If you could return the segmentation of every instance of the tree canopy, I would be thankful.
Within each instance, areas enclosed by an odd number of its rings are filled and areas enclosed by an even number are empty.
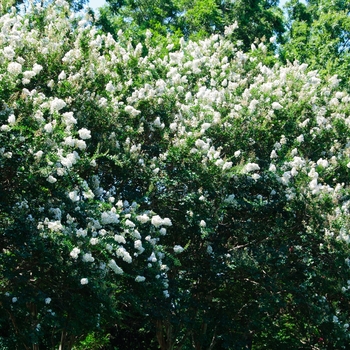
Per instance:
[[[59,0],[47,6],[36,4],[23,13],[7,7],[0,19],[0,163],[0,346],[7,349],[93,348],[92,343],[104,343],[112,326],[122,346],[143,349],[256,349],[347,348],[349,321],[349,194],[350,150],[349,95],[336,75],[320,74],[302,62],[272,63],[269,37],[245,51],[238,21],[200,40],[180,39],[167,35],[157,42],[158,34],[152,27],[136,34],[144,37],[137,44],[134,37],[120,29],[108,34],[103,26],[95,26],[92,14],[79,15],[71,12],[69,3]],[[159,6],[159,16],[176,12]],[[130,10],[133,3],[120,2],[118,6]],[[129,333],[138,341],[127,340]],[[301,16],[308,16],[301,5]]]
[[[292,61],[297,60],[307,63],[311,69],[317,69],[324,76],[336,74],[341,78],[343,87],[349,88],[348,81],[349,51],[350,25],[349,13],[350,9],[350,1],[325,1],[321,0],[313,1],[308,1],[304,4],[298,0],[294,0],[287,3],[287,10],[289,18],[289,29],[286,33],[286,44],[283,46],[282,53],[283,58]]]
[[[237,1],[197,0],[192,1],[184,0],[175,0],[169,1],[159,0],[154,2],[129,0],[122,1],[116,0],[107,0],[108,5],[100,10],[101,15],[98,23],[112,33],[121,29],[132,32],[135,39],[137,33],[141,34],[147,29],[155,33],[172,34],[189,39],[202,39],[212,34],[223,34],[227,26],[237,21],[238,27],[234,34],[234,38],[242,41],[242,46],[246,51],[254,41],[263,37],[269,38],[274,35],[281,36],[284,30],[282,10],[278,6],[278,1],[263,0],[245,1],[241,0]]]

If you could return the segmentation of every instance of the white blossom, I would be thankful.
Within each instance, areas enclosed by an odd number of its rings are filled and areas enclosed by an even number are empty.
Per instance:
[[[39,74],[43,68],[44,67],[36,63],[34,64],[32,69],[35,74]]]
[[[135,279],[136,282],[143,282],[147,279],[143,276],[137,276]]]
[[[226,203],[233,203],[235,199],[235,195],[233,194],[231,194],[227,196],[224,201]]]
[[[272,108],[275,110],[279,110],[283,108],[283,107],[280,103],[276,102],[273,102],[272,104]]]
[[[141,214],[143,215],[138,215],[136,218],[137,220],[141,222],[141,224],[144,224],[150,220],[148,215],[146,214]]]
[[[48,123],[44,126],[44,130],[48,133],[52,133],[53,130],[53,126],[51,122],[49,123]]]
[[[41,151],[39,151],[35,153],[34,152],[34,156],[37,160],[41,159],[42,155],[43,157],[44,152],[40,150]]]
[[[134,228],[136,226],[131,220],[127,219],[125,222],[125,224],[127,227]]]
[[[62,114],[62,118],[65,123],[65,124],[69,126],[77,123],[77,120],[74,118],[73,113],[74,112],[66,112]]]
[[[117,265],[114,259],[111,259],[108,264],[109,267],[117,274],[123,274],[123,270]]]
[[[12,125],[15,124],[16,120],[16,118],[12,113],[8,118],[8,123]]]
[[[85,128],[81,128],[83,129],[78,130],[79,137],[84,140],[92,138],[91,137],[91,131]]]
[[[63,166],[69,168],[73,166],[77,161],[80,157],[79,156],[76,152],[74,152],[66,155],[66,157],[61,157],[60,161]]]
[[[102,212],[101,217],[101,222],[102,224],[106,224],[119,223],[119,215],[114,211],[112,210],[108,212]]]
[[[124,247],[121,246],[117,248],[116,252],[117,256],[122,258],[125,262],[130,263],[132,262],[132,259],[130,255],[126,250]]]
[[[327,160],[325,159],[320,158],[317,162],[317,166],[318,165],[324,168],[327,168],[329,164]]]
[[[301,143],[304,141],[304,135],[302,134],[298,136],[297,139],[298,142]]]
[[[153,216],[151,220],[152,225],[155,225],[153,226],[158,227],[162,225],[163,223],[163,219],[158,215],[154,216]]]
[[[95,259],[94,258],[91,253],[86,253],[82,256],[82,260],[85,262],[94,262]]]
[[[278,158],[277,152],[274,150],[272,150],[270,156],[271,159],[275,159]]]
[[[232,162],[225,162],[223,165],[222,169],[225,170],[227,170],[231,168],[233,164]]]
[[[69,136],[64,139],[64,143],[62,144],[73,147],[73,145],[74,147],[76,143],[76,139],[72,138],[72,136]]]
[[[182,253],[184,250],[184,248],[180,245],[175,245],[173,249],[175,253]]]
[[[76,247],[70,252],[70,256],[74,259],[77,259],[80,252],[80,249]]]
[[[75,145],[81,150],[85,150],[87,146],[85,141],[83,140],[76,140]]]
[[[77,191],[72,191],[68,193],[68,197],[74,202],[76,202],[80,200],[80,196],[79,196]]]
[[[50,106],[51,113],[60,111],[62,109],[66,106],[66,103],[61,99],[55,98],[51,101]]]
[[[51,222],[48,222],[47,226],[49,227],[47,228],[53,231],[57,231],[55,232],[62,230],[63,228],[63,226],[60,221],[50,221]]]
[[[148,261],[154,262],[153,263],[157,261],[157,259],[154,252],[153,251],[151,255],[148,259]]]
[[[291,166],[297,168],[297,169],[301,169],[305,164],[305,160],[300,157],[297,156],[296,155],[290,163]]]
[[[82,228],[80,228],[76,230],[76,236],[79,237],[86,237],[87,235],[87,230]]]
[[[7,71],[12,74],[15,75],[17,75],[21,73],[22,71],[22,65],[20,63],[16,62],[10,62],[7,68]]]
[[[94,237],[90,239],[90,244],[93,245],[97,245],[99,241],[99,239],[95,237]]]
[[[66,71],[62,71],[58,76],[58,80],[65,80],[67,76],[65,72]]]
[[[163,221],[163,225],[166,226],[172,226],[172,223],[170,219],[168,218],[164,218]]]
[[[258,164],[254,163],[248,163],[244,168],[244,172],[246,172],[246,173],[255,171],[260,170],[260,168]]]
[[[57,179],[51,175],[47,178],[47,180],[48,182],[53,183],[57,182]]]
[[[14,47],[8,46],[6,47],[4,47],[3,52],[4,56],[8,59],[12,61],[15,56],[15,52],[13,48]]]
[[[145,250],[142,245],[142,241],[140,240],[135,240],[134,243],[134,248],[137,249],[139,254],[140,254]]]
[[[137,110],[133,107],[129,105],[130,106],[126,106],[125,109],[125,111],[135,117],[136,116],[140,114],[141,112],[138,110]]]
[[[111,81],[106,85],[106,91],[111,92],[111,93],[115,91],[115,88]]]
[[[114,240],[119,243],[122,244],[126,244],[126,241],[124,236],[116,234],[114,237]]]

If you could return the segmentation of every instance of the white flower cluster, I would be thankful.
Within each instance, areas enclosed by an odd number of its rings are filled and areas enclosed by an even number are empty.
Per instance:
[[[163,226],[171,226],[172,224],[171,220],[169,218],[165,218],[163,219],[158,215],[156,215],[152,217],[151,221],[152,225],[153,225],[158,228],[158,227]]]

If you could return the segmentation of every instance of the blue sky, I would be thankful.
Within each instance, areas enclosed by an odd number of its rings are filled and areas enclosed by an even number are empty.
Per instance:
[[[95,9],[99,7],[104,5],[105,4],[105,0],[90,0],[90,2],[89,3],[92,8]],[[283,6],[284,4],[287,0],[280,0],[280,6]]]
[[[105,4],[105,0],[90,0],[89,4],[91,8],[92,7],[94,9],[95,9],[104,5]]]

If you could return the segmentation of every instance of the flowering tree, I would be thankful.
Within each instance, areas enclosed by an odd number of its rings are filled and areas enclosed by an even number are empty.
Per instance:
[[[116,167],[113,152],[107,156],[108,144],[100,146],[100,142],[110,136],[111,121],[98,122],[102,115],[108,113],[108,106],[104,105],[102,95],[96,100],[94,91],[89,92],[84,76],[93,73],[88,66],[100,57],[98,39],[94,50],[84,46],[96,33],[85,20],[79,23],[68,19],[66,2],[45,10],[37,6],[23,18],[14,11],[1,17],[1,59],[4,63],[1,67],[1,231],[1,304],[4,326],[19,348],[60,343],[61,348],[69,348],[81,335],[94,328],[115,308],[111,307],[110,289],[120,293],[147,278],[162,281],[162,249],[157,244],[160,229],[171,225],[171,221],[148,211],[139,211],[137,202],[127,202],[128,191],[117,192],[113,179],[105,183],[108,187],[103,188],[100,179],[104,166],[103,158],[109,157]],[[126,159],[125,173],[118,178],[127,187],[127,166],[132,167],[136,160]],[[157,261],[152,268],[147,267],[149,256],[154,256]],[[100,124],[93,135],[89,128],[95,124]],[[124,160],[117,165],[123,168]],[[76,78],[70,79],[73,71]],[[122,282],[130,279],[131,284]]]
[[[0,18],[0,104],[1,285],[1,309],[2,339],[9,347],[32,348],[59,346],[67,350],[89,332],[124,320],[131,315],[141,318],[153,329],[161,349],[180,349],[249,348],[253,342],[258,349],[270,348],[278,344],[291,348],[332,345],[341,348],[348,343],[349,262],[348,237],[349,113],[349,95],[337,89],[339,81],[335,76],[323,82],[315,71],[308,72],[306,65],[292,64],[270,67],[263,65],[266,47],[262,44],[250,53],[244,53],[231,41],[236,25],[226,28],[224,37],[216,35],[198,43],[181,41],[177,52],[172,45],[152,47],[149,31],[145,43],[132,46],[128,38],[119,31],[117,40],[93,27],[89,18],[82,19],[70,14],[67,2],[58,1],[45,9],[36,4],[25,16],[13,10]]]

